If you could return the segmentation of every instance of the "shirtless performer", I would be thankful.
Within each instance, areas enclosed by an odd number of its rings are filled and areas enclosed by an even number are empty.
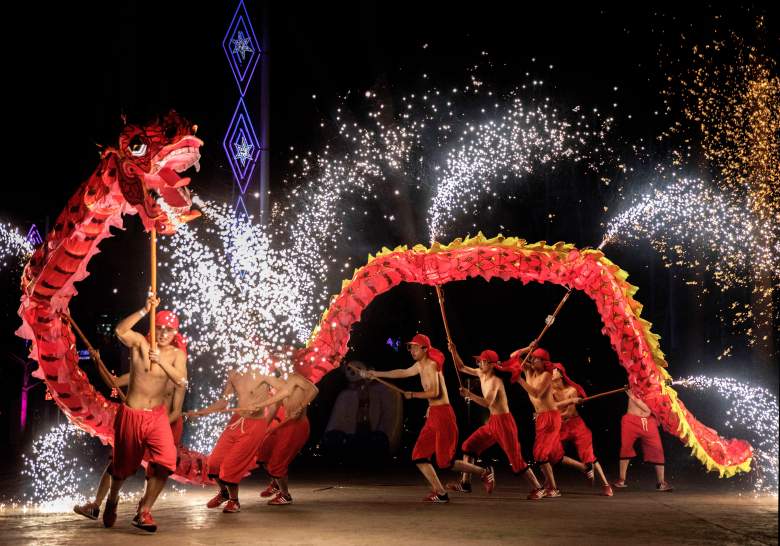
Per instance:
[[[502,379],[495,374],[493,367],[499,363],[498,353],[491,350],[485,350],[479,355],[474,357],[478,364],[478,368],[465,366],[454,345],[450,340],[449,349],[458,370],[462,373],[478,377],[480,381],[482,396],[478,396],[464,388],[460,388],[460,395],[490,410],[489,422],[476,430],[462,445],[464,463],[470,463],[484,451],[496,443],[500,445],[508,459],[512,470],[517,475],[524,475],[532,489],[527,498],[532,501],[544,498],[544,491],[532,470],[523,459],[518,438],[518,434],[515,420],[509,410],[506,392]],[[447,484],[447,489],[456,491],[471,492],[470,475],[465,472],[461,481]]]
[[[181,407],[187,384],[186,356],[182,337],[178,332],[179,320],[171,311],[159,311],[156,316],[157,327],[156,331],[157,351],[151,351],[150,343],[145,336],[131,329],[134,325],[160,302],[155,296],[149,296],[145,307],[124,319],[116,326],[115,331],[120,341],[131,349],[131,366],[129,374],[129,386],[126,401],[118,410],[114,425],[115,431],[113,457],[109,470],[111,477],[111,485],[103,515],[103,522],[106,527],[112,527],[115,523],[119,492],[125,479],[135,473],[146,452],[148,461],[152,468],[142,500],[132,524],[136,527],[149,532],[155,532],[157,527],[150,510],[164,486],[168,476],[175,470],[177,454],[165,399],[168,381],[175,385],[172,405],[177,408]]]
[[[384,372],[372,371],[361,372],[362,376],[368,378],[405,378],[419,375],[424,391],[405,392],[404,396],[408,399],[416,398],[427,399],[429,406],[425,424],[421,431],[412,453],[412,459],[431,486],[432,492],[422,500],[429,503],[449,503],[449,496],[442,485],[431,462],[434,454],[438,468],[480,475],[487,493],[491,493],[495,486],[495,474],[492,467],[485,468],[463,461],[453,461],[455,454],[458,437],[458,430],[455,415],[449,401],[442,370],[445,357],[440,351],[432,347],[428,337],[417,333],[406,346],[416,363],[406,369],[398,369]]]
[[[647,405],[629,390],[625,392],[628,397],[627,413],[623,415],[621,422],[621,443],[619,467],[619,480],[612,484],[617,488],[627,488],[626,477],[630,459],[636,456],[634,445],[637,440],[641,440],[644,463],[654,464],[657,484],[655,489],[660,492],[673,492],[673,487],[664,480],[665,461],[662,443],[658,429],[658,423]]]
[[[549,361],[549,354],[545,349],[538,348],[533,351],[522,372],[525,376],[521,374],[518,378],[518,382],[526,391],[535,409],[536,415],[536,435],[533,453],[536,461],[540,466],[545,478],[545,497],[560,497],[561,493],[557,487],[552,467],[563,459],[564,454],[560,439],[561,416],[553,397],[552,380],[552,365]],[[513,358],[520,358],[531,347],[527,347],[513,353]]]
[[[230,369],[221,397],[211,405],[203,409],[186,413],[189,418],[227,409],[231,398],[236,397],[238,408],[247,408],[247,411],[236,411],[225,428],[208,459],[208,476],[216,481],[219,486],[219,491],[207,504],[207,508],[217,508],[227,501],[222,513],[236,513],[240,511],[240,504],[238,496],[239,483],[248,472],[256,466],[256,454],[267,433],[269,424],[273,418],[275,408],[255,411],[250,409],[269,398],[270,394],[267,384],[268,376],[252,369],[242,371]]]
[[[612,497],[613,493],[600,464],[596,459],[593,449],[592,433],[578,413],[576,406],[586,395],[584,389],[569,378],[563,365],[555,363],[552,374],[553,397],[561,414],[562,420],[560,435],[562,444],[568,441],[573,442],[577,450],[579,460],[587,466],[586,476],[592,481],[594,477],[594,469],[602,484],[602,495]]]
[[[174,397],[175,387],[170,380],[166,383],[165,404],[168,409],[169,420],[174,439],[174,444],[178,451],[181,442],[181,438],[183,434],[183,426],[182,407],[184,399],[182,396],[178,407],[174,407]],[[74,512],[93,520],[98,518],[100,510],[100,506],[110,487],[111,477],[109,471],[111,462],[110,460],[101,477],[96,493],[94,501],[81,505],[74,506]],[[117,377],[113,375],[113,385],[117,388],[127,387],[129,382],[129,372]],[[153,475],[153,465],[147,465],[146,470],[146,477],[147,479]]]
[[[257,460],[265,469],[271,479],[269,487],[260,494],[264,497],[273,496],[268,505],[286,505],[294,502],[288,488],[288,467],[305,444],[309,436],[310,427],[307,415],[307,408],[319,392],[318,388],[304,376],[304,366],[297,366],[295,372],[288,375],[287,379],[267,376],[266,381],[276,391],[274,395],[254,407],[259,411],[278,403],[282,402],[283,422],[269,431],[257,455]]]

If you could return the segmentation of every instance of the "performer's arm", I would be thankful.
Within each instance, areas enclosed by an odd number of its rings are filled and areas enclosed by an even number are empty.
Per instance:
[[[567,406],[574,404],[578,404],[582,401],[582,397],[570,397],[572,398],[567,398],[560,401],[555,401],[555,407],[559,410]]]
[[[530,395],[535,398],[539,398],[549,387],[552,380],[552,376],[549,372],[545,372],[541,381],[541,385],[536,388],[532,387],[525,379],[522,375],[519,377],[518,382],[526,391]]]
[[[182,408],[185,395],[186,391],[185,387],[177,386],[174,390],[172,404],[173,410],[169,416],[169,422],[174,423],[182,414]]]
[[[144,307],[125,318],[118,323],[115,328],[115,333],[121,342],[128,347],[137,347],[141,345],[146,341],[143,335],[131,329],[133,326],[149,313],[153,305],[159,304],[159,299],[153,296],[149,296]]]
[[[455,345],[452,341],[448,341],[448,347],[451,354],[456,367],[458,371],[474,376],[478,376],[478,370],[471,367],[465,366],[459,354],[456,349]]]
[[[209,413],[223,410],[227,408],[229,404],[229,400],[234,396],[235,392],[231,379],[228,377],[221,397],[207,407],[201,409],[188,412],[184,415],[191,416],[195,416],[204,415]]]
[[[398,369],[381,372],[382,371],[366,370],[365,372],[361,372],[361,375],[365,374],[364,377],[369,378],[386,378],[395,379],[412,377],[419,374],[419,368],[417,363],[406,369]]]
[[[287,398],[291,395],[296,385],[292,385],[287,384],[282,388],[277,390],[277,393],[258,404],[252,407],[246,409],[250,409],[253,411],[257,411],[261,410],[278,402],[282,401]]]
[[[117,376],[112,375],[113,383],[116,388],[127,387],[129,383],[129,372],[121,375],[117,377]]]
[[[465,388],[461,387],[459,390],[461,396],[474,402],[481,406],[489,409],[495,399],[495,394],[491,397],[482,397],[477,395]]]
[[[187,379],[186,362],[186,355],[179,349],[174,349],[176,351],[173,364],[164,363],[159,358],[159,353],[150,350],[149,354],[150,362],[157,364],[160,366],[172,382],[178,387],[186,388],[188,383]]]

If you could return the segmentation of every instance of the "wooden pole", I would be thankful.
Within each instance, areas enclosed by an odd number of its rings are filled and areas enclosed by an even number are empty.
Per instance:
[[[403,395],[406,391],[389,382],[377,377],[374,377],[370,380],[376,381],[397,392]],[[347,367],[359,373],[361,371],[355,367],[350,364],[347,364]]]
[[[452,339],[447,318],[446,315],[444,301],[443,291],[440,285],[435,286],[442,318],[448,342],[452,343]],[[463,384],[461,376],[457,366],[455,366],[456,375],[460,388],[463,388]],[[454,360],[453,363],[454,366]]]
[[[126,397],[119,387],[116,384],[113,379],[113,375],[109,372],[102,360],[99,353],[91,344],[86,337],[83,332],[75,322],[70,315],[66,313],[62,313],[62,315],[72,326],[87,348],[91,358],[95,363],[99,373],[106,385],[117,392],[120,399],[124,402]]]
[[[521,369],[524,367],[531,354],[538,345],[544,335],[551,326],[564,305],[572,293],[572,288],[568,288],[565,294],[550,317],[550,319],[545,321],[545,325],[543,329],[540,333],[529,346],[529,349],[524,358],[521,364]]]
[[[151,265],[150,288],[150,292],[155,298],[157,294],[157,273],[156,240],[156,228],[153,227],[150,232],[151,254]],[[152,306],[149,313],[150,329],[150,342],[152,351],[157,351],[156,332],[156,306]]]
[[[583,402],[594,400],[603,397],[623,392],[628,391],[630,387],[625,385],[624,387],[617,389],[612,390],[601,393],[583,398],[580,403],[585,403]]]

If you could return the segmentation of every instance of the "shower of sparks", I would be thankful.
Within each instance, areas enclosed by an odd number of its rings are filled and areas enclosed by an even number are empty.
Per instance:
[[[26,240],[25,236],[20,233],[17,228],[8,223],[0,222],[0,264],[4,269],[11,266],[23,263],[32,253],[34,249],[30,243]]]
[[[667,266],[679,266],[695,272],[704,272],[711,275],[718,288],[724,293],[736,288],[747,288],[753,291],[753,303],[733,302],[729,310],[721,318],[729,317],[735,329],[746,333],[751,344],[766,342],[766,338],[758,339],[756,333],[776,322],[777,318],[771,302],[773,295],[778,289],[777,263],[780,256],[780,241],[775,223],[763,221],[751,212],[750,208],[699,179],[691,178],[677,178],[665,186],[652,189],[637,199],[632,207],[615,217],[608,225],[605,238],[611,242],[645,239],[659,252]],[[756,279],[768,279],[767,283],[757,283]]]
[[[703,153],[717,174],[714,179],[722,190],[745,197],[747,206],[761,221],[780,222],[780,96],[780,81],[775,60],[767,53],[760,37],[768,35],[764,18],[759,16],[755,21],[754,35],[760,38],[753,44],[722,26],[725,21],[718,17],[713,22],[712,39],[703,43],[694,43],[683,36],[682,47],[670,51],[677,51],[680,57],[669,61],[671,74],[667,78],[668,84],[665,94],[670,105],[678,103],[682,114],[688,122]],[[678,122],[667,131],[668,136],[689,131],[689,126]],[[680,150],[680,155],[691,157],[690,140],[686,139],[686,146]]]
[[[459,135],[444,154],[443,165],[434,167],[435,192],[429,212],[429,230],[432,241],[445,239],[445,229],[454,221],[456,214],[477,214],[481,202],[487,197],[495,197],[505,192],[508,182],[529,175],[538,165],[553,171],[557,160],[566,159],[576,163],[588,159],[588,155],[606,147],[604,139],[613,120],[608,117],[602,120],[599,128],[594,130],[589,127],[591,123],[585,115],[579,114],[573,123],[561,119],[557,110],[546,101],[542,106],[525,105],[520,99],[514,99],[504,111],[492,112],[490,118],[484,121],[463,123],[455,134]],[[596,170],[594,164],[589,164],[590,169]]]
[[[723,378],[700,376],[694,376],[677,380],[673,384],[696,390],[714,390],[724,397],[729,404],[723,426],[741,435],[748,434],[747,439],[754,448],[754,487],[757,492],[778,494],[778,426],[779,410],[777,397],[767,389],[750,384],[740,382],[732,378]]]

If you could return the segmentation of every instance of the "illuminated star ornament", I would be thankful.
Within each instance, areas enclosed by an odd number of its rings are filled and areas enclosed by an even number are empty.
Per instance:
[[[233,54],[240,56],[241,61],[245,62],[247,53],[254,53],[254,49],[252,47],[250,38],[241,31],[237,31],[237,37],[231,40]]]
[[[242,167],[245,167],[247,162],[253,159],[252,153],[255,146],[250,142],[248,142],[242,131],[240,137],[240,141],[234,142],[233,145],[236,151],[233,157],[237,161],[241,162]]]

